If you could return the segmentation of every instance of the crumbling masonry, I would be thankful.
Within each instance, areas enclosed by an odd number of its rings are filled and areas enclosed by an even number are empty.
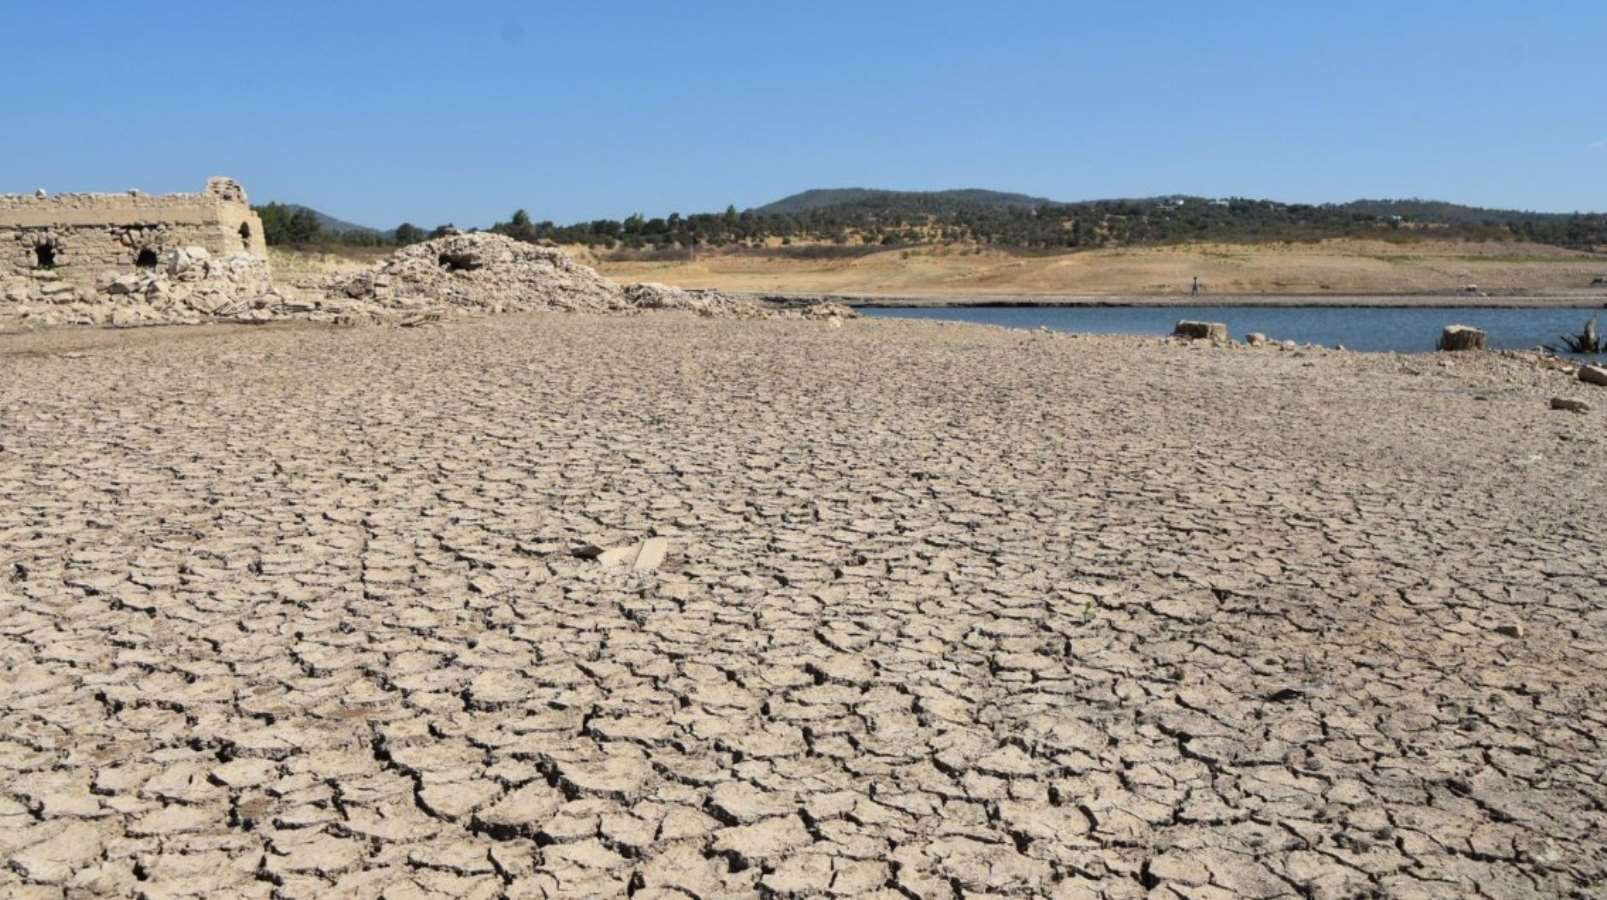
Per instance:
[[[149,195],[135,190],[122,194],[68,193],[49,195],[0,195],[0,281],[18,277],[49,285],[52,293],[74,292],[85,298],[93,295],[108,278],[163,265],[169,253],[183,248],[202,247],[214,258],[245,254],[261,258],[267,256],[261,220],[250,208],[243,188],[231,178],[213,177],[200,194]]]

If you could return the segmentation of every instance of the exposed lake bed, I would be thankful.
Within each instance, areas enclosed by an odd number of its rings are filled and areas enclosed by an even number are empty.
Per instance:
[[[1607,388],[1587,385],[1529,353],[1375,355],[871,318],[745,320],[650,312],[512,314],[409,328],[278,325],[42,331],[0,339],[0,619],[1,782],[7,793],[0,895],[71,878],[89,894],[248,893],[270,880],[286,895],[398,895],[427,879],[442,895],[603,896],[682,890],[701,896],[807,896],[853,879],[862,896],[1145,896],[1152,882],[1192,896],[1566,896],[1602,884],[1607,620],[1599,528]],[[580,549],[645,545],[665,547],[659,565],[613,565]]]

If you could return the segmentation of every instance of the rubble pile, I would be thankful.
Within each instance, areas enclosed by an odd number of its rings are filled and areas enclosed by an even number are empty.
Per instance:
[[[168,250],[155,266],[121,274],[108,271],[97,278],[92,291],[75,283],[38,276],[7,287],[4,295],[20,321],[35,324],[134,325],[195,323],[207,319],[263,320],[316,310],[317,305],[296,299],[273,285],[267,260],[247,253],[216,257],[203,247],[191,246]]]
[[[755,301],[710,290],[688,290],[661,284],[648,282],[628,285],[623,288],[624,297],[629,308],[644,310],[684,310],[706,317],[735,318],[764,318],[772,313]]]
[[[490,233],[453,234],[405,247],[375,267],[358,274],[331,278],[321,286],[329,293],[392,310],[425,310],[444,306],[470,312],[490,313],[551,310],[607,312],[621,310],[628,306],[619,287],[557,249],[537,246]]]
[[[843,318],[857,315],[845,305],[824,303],[796,309],[782,309],[747,298],[710,290],[690,290],[654,283],[618,285],[556,248],[538,246],[491,233],[452,234],[403,248],[373,268],[324,280],[315,286],[337,304],[342,298],[356,305],[350,311],[422,313],[447,311],[471,314],[543,311],[614,313],[653,310],[683,310],[707,317],[748,319],[776,317]]]
[[[107,271],[94,281],[93,289],[43,272],[0,285],[3,315],[33,325],[83,324],[98,325],[190,324],[210,320],[263,322],[283,318],[352,322],[371,321],[406,325],[429,324],[448,316],[547,311],[625,314],[653,310],[678,310],[715,318],[812,318],[839,321],[857,314],[839,303],[781,304],[707,290],[687,290],[656,283],[618,285],[558,249],[534,245],[491,233],[453,234],[403,248],[369,269],[316,279],[293,287],[274,286],[268,260],[253,254],[214,255],[198,245],[167,250],[156,265],[129,272]]]

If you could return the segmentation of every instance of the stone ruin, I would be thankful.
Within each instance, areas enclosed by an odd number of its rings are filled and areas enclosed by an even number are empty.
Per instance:
[[[400,249],[378,264],[359,272],[318,277],[279,288],[272,281],[261,224],[237,181],[212,177],[203,193],[150,196],[134,190],[124,194],[0,195],[0,319],[15,318],[25,325],[85,324],[123,326],[228,320],[262,322],[284,317],[354,323],[363,321],[420,324],[451,316],[543,311],[619,313],[670,309],[718,318],[803,317],[839,321],[855,313],[836,303],[812,303],[794,309],[714,291],[687,290],[655,284],[618,285],[556,248],[533,245],[492,233],[451,234]]]
[[[201,193],[153,195],[134,190],[121,194],[87,193],[0,195],[0,299],[19,306],[23,318],[38,318],[44,323],[131,324],[222,316],[245,310],[248,298],[270,293],[272,286],[261,219],[251,210],[244,189],[231,178],[213,177]]]

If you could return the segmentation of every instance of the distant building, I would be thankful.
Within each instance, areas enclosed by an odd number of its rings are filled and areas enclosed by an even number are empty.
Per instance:
[[[164,252],[181,247],[202,247],[215,257],[243,254],[266,257],[262,220],[251,210],[244,189],[231,178],[213,177],[201,193],[150,195],[134,190],[119,194],[87,193],[0,195],[0,280],[8,276],[74,283],[90,290],[100,275],[157,267]]]

